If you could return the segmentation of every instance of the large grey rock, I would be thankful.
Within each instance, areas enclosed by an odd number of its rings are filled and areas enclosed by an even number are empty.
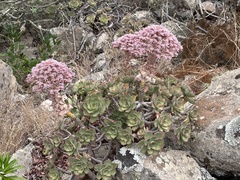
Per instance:
[[[197,158],[207,166],[209,171],[217,175],[217,176],[221,176],[230,172],[236,176],[240,177],[239,175],[240,171],[240,112],[239,104],[240,100],[240,68],[235,70],[226,72],[220,76],[214,78],[212,82],[208,88],[202,93],[198,96],[196,104],[199,110],[200,119],[197,124],[197,129],[193,134],[193,138],[186,144],[184,146],[187,150],[191,151]]]
[[[51,34],[53,34],[57,35],[59,40],[61,40],[61,41],[60,45],[57,45],[56,48],[57,48],[59,53],[64,54],[71,54],[81,51],[87,47],[91,49],[95,48],[94,47],[94,44],[96,40],[96,38],[92,32],[89,32],[87,31],[83,28],[79,26],[76,26],[71,28],[61,27],[57,27],[50,29]]]
[[[118,168],[120,172],[118,173],[117,180],[136,180],[134,179],[143,180],[191,180],[215,180],[204,168],[200,168],[196,161],[192,158],[189,152],[174,150],[168,150],[165,152],[160,152],[157,156],[153,156],[147,157],[143,154],[135,147],[131,148],[127,148],[125,147],[121,149],[114,162],[118,164]]]
[[[16,79],[13,75],[13,71],[12,71],[11,67],[1,60],[0,61],[0,115],[6,112],[6,110],[10,108],[12,106],[14,98],[17,88],[17,84]]]
[[[176,23],[178,22],[171,21],[167,21],[161,24],[161,25],[165,27],[178,38],[178,40],[182,41],[183,40],[187,38],[190,32],[187,26],[187,25]]]
[[[16,159],[18,161],[17,164],[17,165],[21,165],[22,167],[22,168],[15,171],[15,175],[20,176],[22,177],[25,174],[30,171],[30,170],[32,163],[32,157],[31,153],[34,147],[32,143],[29,144],[22,149],[17,150],[12,156],[12,159]]]

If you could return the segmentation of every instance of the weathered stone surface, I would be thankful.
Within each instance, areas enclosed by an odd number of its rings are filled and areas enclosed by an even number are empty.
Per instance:
[[[85,80],[89,80],[100,81],[108,79],[107,78],[107,73],[109,72],[105,71],[101,71],[99,72],[90,74],[90,75],[84,77],[83,79]]]
[[[180,24],[176,22],[172,21],[167,21],[161,24],[161,25],[165,27],[177,37],[179,41],[183,40],[188,37],[189,31],[188,27],[187,26],[187,25]]]
[[[138,19],[140,20],[141,19],[148,19],[154,21],[153,17],[154,17],[153,13],[149,11],[137,11],[132,15],[134,16]]]
[[[32,164],[32,157],[31,153],[34,147],[32,143],[29,144],[22,149],[17,150],[12,156],[12,159],[17,159],[17,165],[21,165],[22,167],[22,168],[15,171],[15,175],[20,176],[22,177],[25,173],[29,172]]]
[[[40,107],[44,109],[44,110],[53,111],[54,110],[52,104],[53,104],[51,100],[49,99],[45,100],[40,104]]]
[[[209,1],[205,1],[205,2],[200,3],[200,5],[203,11],[210,14],[211,13],[215,13],[216,11],[216,4],[213,3]]]
[[[94,73],[95,71],[95,73],[100,71],[109,69],[109,66],[107,62],[109,62],[107,58],[107,57],[106,53],[102,53],[98,55],[93,61],[94,66],[92,70]]]
[[[226,72],[220,76],[214,78],[210,86],[202,93],[198,97],[196,104],[199,110],[200,119],[197,125],[197,130],[193,133],[193,137],[188,143],[184,145],[186,149],[190,151],[202,162],[208,166],[208,170],[213,173],[219,175],[223,175],[228,172],[231,172],[236,175],[239,175],[240,169],[240,115],[239,117],[240,110],[239,106],[240,98],[240,68],[235,70]]]
[[[17,88],[17,83],[15,77],[13,76],[13,72],[11,68],[11,67],[1,60],[0,61],[0,115],[4,113],[13,103],[14,96],[16,92]]]
[[[160,152],[159,155],[147,157],[143,154],[136,148],[127,148],[125,147],[121,149],[114,162],[118,164],[118,168],[120,172],[116,179],[119,180],[136,180],[134,179],[143,180],[173,180],[171,179],[180,180],[189,180],[187,179],[196,180],[215,180],[204,168],[200,168],[196,161],[192,158],[189,152],[174,150],[168,150],[165,152]]]
[[[187,4],[191,9],[195,9],[198,4],[199,4],[199,0],[183,0],[186,2],[184,3],[188,3]]]
[[[37,58],[37,54],[38,50],[37,47],[29,47],[28,46],[24,47],[24,49],[20,52],[23,53],[25,55],[26,55],[27,58],[32,59],[36,59]]]
[[[160,155],[155,158],[148,158],[144,163],[144,167],[154,173],[162,180],[174,179],[179,180],[184,180],[188,179],[197,180],[199,179],[204,180],[206,179],[203,175],[201,171],[199,166],[193,158],[191,157],[189,152],[172,150],[168,150],[167,152],[161,152],[158,154]]]
[[[102,32],[96,40],[96,43],[94,49],[95,52],[98,53],[102,53],[106,47],[108,44],[109,46],[109,42],[110,38],[108,33],[107,32],[103,32],[103,34]]]
[[[53,34],[57,35],[59,40],[61,40],[61,41],[60,45],[57,45],[56,48],[57,48],[59,53],[64,54],[72,54],[76,49],[76,51],[80,51],[84,49],[87,45],[90,49],[92,49],[96,39],[93,33],[91,32],[87,32],[86,30],[79,26],[75,26],[77,27],[69,28],[61,27],[57,27],[50,29],[50,32]]]

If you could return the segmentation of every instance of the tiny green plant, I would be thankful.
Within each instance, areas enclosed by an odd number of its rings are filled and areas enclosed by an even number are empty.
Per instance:
[[[0,155],[0,179],[5,180],[24,180],[24,178],[17,176],[14,175],[14,172],[19,169],[23,167],[19,165],[16,165],[17,161],[18,160],[14,159],[12,160],[10,155],[7,153],[2,154],[4,155]]]

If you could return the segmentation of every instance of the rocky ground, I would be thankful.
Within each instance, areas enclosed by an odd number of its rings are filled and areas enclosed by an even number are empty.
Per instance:
[[[165,67],[160,66],[158,74],[171,74],[187,83],[197,96],[197,103],[200,116],[194,136],[187,144],[180,146],[176,143],[170,132],[167,146],[170,150],[162,153],[157,157],[146,158],[138,154],[137,149],[130,149],[127,154],[133,157],[134,163],[129,165],[119,166],[120,172],[118,179],[156,179],[169,180],[175,177],[180,180],[191,179],[213,180],[218,179],[240,179],[239,131],[240,126],[238,102],[239,96],[239,69],[240,60],[239,39],[240,7],[238,2],[226,0],[222,1],[210,1],[170,0],[140,1],[110,0],[97,2],[93,1],[76,1],[72,0],[44,1],[32,1],[17,1],[13,4],[9,1],[0,1],[0,60],[0,90],[0,134],[0,153],[7,152],[13,153],[29,143],[50,133],[63,120],[54,113],[45,108],[39,108],[45,97],[32,95],[22,79],[12,75],[12,68],[6,65],[10,60],[19,58],[31,60],[52,57],[68,64],[77,75],[77,79],[87,78],[85,79],[103,80],[120,73],[124,67],[121,63],[124,56],[112,48],[111,42],[119,36],[136,31],[150,24],[162,24],[175,34],[184,47],[181,54]],[[3,53],[9,51],[12,42],[17,43],[18,33],[21,33],[20,43],[22,47],[16,46],[13,52],[19,56],[8,54],[11,58],[7,60]],[[48,32],[57,37],[56,41],[61,40],[60,44],[47,41],[56,38],[52,36],[42,41],[41,37],[46,37]],[[27,146],[26,151],[21,150],[17,158],[21,159],[22,153],[31,157],[30,152],[32,147]],[[29,157],[30,162],[26,162],[26,168],[24,173],[29,172],[32,163]],[[123,165],[127,150],[124,155],[119,155],[119,160]],[[12,22],[17,30],[9,28]]]

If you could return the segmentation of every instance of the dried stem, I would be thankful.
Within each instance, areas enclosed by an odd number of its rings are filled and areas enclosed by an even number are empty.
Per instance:
[[[108,151],[105,156],[102,160],[103,162],[107,159],[111,152],[112,146],[112,141],[110,141],[108,147]]]

